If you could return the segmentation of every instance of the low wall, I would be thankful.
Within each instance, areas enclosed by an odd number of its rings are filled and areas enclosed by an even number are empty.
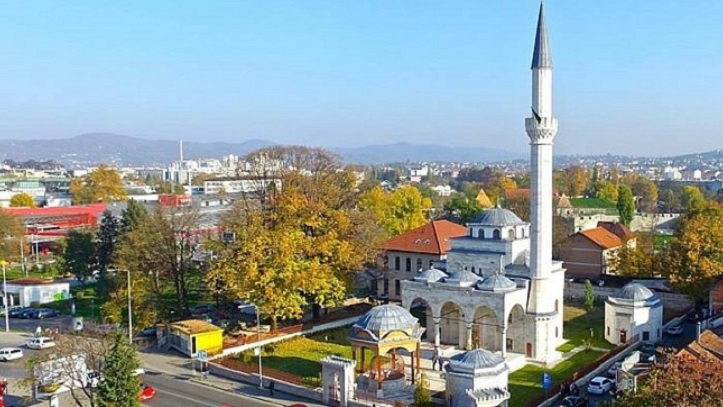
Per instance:
[[[665,308],[677,310],[684,310],[693,306],[693,303],[685,294],[659,292],[655,292],[661,299]],[[585,296],[585,284],[579,283],[569,283],[571,282],[565,284],[564,294],[566,298],[570,298],[579,300],[583,300]],[[610,296],[615,294],[621,289],[613,287],[600,287],[593,285],[593,291],[595,298],[604,301]]]
[[[209,362],[209,370],[211,374],[235,381],[243,382],[254,385],[259,385],[258,375],[243,372],[230,369],[218,364]],[[311,389],[274,379],[274,389],[282,392],[320,402],[322,399],[321,389]],[[264,378],[263,387],[268,388],[270,379]]]

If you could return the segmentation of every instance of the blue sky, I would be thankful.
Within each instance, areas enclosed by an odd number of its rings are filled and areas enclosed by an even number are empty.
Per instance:
[[[165,139],[240,141],[257,137],[277,142],[335,146],[353,146],[400,141],[492,147],[521,152],[528,147],[522,119],[530,114],[529,68],[538,2],[533,0],[407,1],[206,1],[156,0],[112,2],[57,1],[7,2],[0,11],[3,26],[0,43],[0,139],[57,138],[98,131]],[[556,152],[560,154],[623,153],[631,154],[669,154],[723,148],[723,123],[720,119],[723,63],[723,2],[667,0],[548,0],[545,4],[555,68],[555,114],[560,121]]]

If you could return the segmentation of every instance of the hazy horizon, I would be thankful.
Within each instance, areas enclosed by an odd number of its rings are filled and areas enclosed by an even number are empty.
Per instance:
[[[538,1],[488,3],[471,1],[433,2],[301,2],[206,2],[160,1],[95,4],[46,2],[8,3],[3,10],[5,23],[0,45],[5,60],[0,69],[3,96],[0,117],[0,139],[53,139],[105,132],[149,139],[233,142],[260,139],[282,144],[307,144],[341,148],[400,142],[495,148],[512,152],[528,152],[523,119],[530,114],[530,62]],[[555,114],[561,122],[555,150],[558,155],[617,154],[635,156],[664,156],[723,149],[723,127],[714,109],[723,84],[717,77],[722,57],[719,48],[723,35],[717,19],[723,12],[723,2],[690,5],[679,2],[638,1],[578,2],[547,0],[545,6],[554,64]]]

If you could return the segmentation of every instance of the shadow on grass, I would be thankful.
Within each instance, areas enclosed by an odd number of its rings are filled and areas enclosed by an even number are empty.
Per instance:
[[[607,349],[613,349],[614,345],[611,344],[604,339],[604,328],[605,324],[604,305],[596,304],[595,308],[588,313],[581,304],[575,303],[570,303],[565,306],[564,312],[563,337],[569,341],[557,348],[558,351],[567,352],[577,347],[582,345],[588,340],[592,339],[592,346]]]

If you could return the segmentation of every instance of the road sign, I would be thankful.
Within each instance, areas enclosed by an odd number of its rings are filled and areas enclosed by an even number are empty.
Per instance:
[[[206,351],[202,350],[198,352],[197,357],[199,361],[203,361],[207,360],[208,355]]]
[[[542,376],[542,387],[546,390],[550,389],[552,385],[552,378],[550,374],[548,373],[543,373]]]

